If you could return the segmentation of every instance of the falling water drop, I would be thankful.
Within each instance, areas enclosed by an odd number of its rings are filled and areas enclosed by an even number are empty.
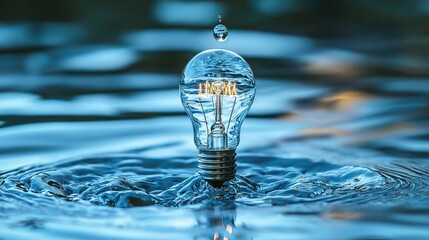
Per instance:
[[[221,24],[222,18],[221,20],[221,15],[218,15],[219,24],[214,27],[213,31],[213,35],[214,37],[218,42],[222,42],[226,40],[228,36],[228,30],[225,25]]]

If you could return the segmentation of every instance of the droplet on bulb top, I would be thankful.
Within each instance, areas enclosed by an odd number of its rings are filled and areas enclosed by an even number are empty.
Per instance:
[[[215,39],[219,42],[223,42],[227,39],[228,35],[228,30],[225,25],[221,24],[219,24],[215,26],[213,30],[213,35]]]

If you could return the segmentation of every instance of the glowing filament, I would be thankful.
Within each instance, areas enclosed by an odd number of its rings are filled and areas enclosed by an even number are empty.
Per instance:
[[[203,96],[207,97],[208,95],[213,94],[219,93],[222,95],[233,96],[237,96],[236,85],[236,83],[228,82],[229,81],[222,82],[218,81],[213,83],[208,82],[207,80],[204,84],[200,83],[199,84],[198,86],[199,90],[199,97],[203,97]]]

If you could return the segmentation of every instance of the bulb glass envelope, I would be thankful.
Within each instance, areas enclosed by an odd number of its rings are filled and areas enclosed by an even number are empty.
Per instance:
[[[199,150],[223,150],[236,149],[240,140],[240,131],[242,123],[250,108],[253,102],[255,94],[255,83],[252,71],[247,63],[242,57],[235,53],[227,50],[219,49],[211,49],[200,53],[190,60],[183,72],[182,78],[180,82],[180,92],[183,105],[188,115],[191,119],[194,131],[194,140],[196,145]]]

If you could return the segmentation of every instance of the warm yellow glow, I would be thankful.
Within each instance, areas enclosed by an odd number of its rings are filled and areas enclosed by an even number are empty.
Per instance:
[[[215,92],[213,93],[220,94],[224,91],[225,87],[225,84],[223,82],[219,81],[218,81],[216,82],[215,82],[211,84],[211,89]]]
[[[205,86],[205,94],[212,94],[213,93],[212,90],[211,83],[208,81],[206,81]]]
[[[327,135],[330,136],[340,136],[345,135],[346,132],[344,130],[332,128],[305,128],[307,129],[302,129],[300,132],[301,135],[308,136],[323,136]]]
[[[224,94],[227,95],[233,96],[237,96],[236,87],[236,83],[234,83],[228,82],[227,86],[226,86]]]
[[[332,212],[325,214],[325,217],[333,219],[337,219],[352,220],[360,218],[360,214],[359,213],[345,212],[341,212],[339,211],[335,212],[336,211]]]
[[[232,234],[232,229],[233,229],[231,225],[228,224],[226,227],[226,231],[230,234]]]
[[[340,111],[352,112],[358,104],[359,104],[371,98],[371,95],[366,94],[366,93],[355,91],[343,91],[345,92],[340,92],[328,97],[323,98],[321,99],[321,103],[326,107]]]
[[[343,91],[345,92],[340,92],[332,96],[328,97],[322,99],[322,102],[326,102],[343,101],[357,101],[362,100],[368,98],[368,95],[362,92],[354,91]]]
[[[224,240],[228,240],[228,238],[224,236],[223,239]]]
[[[203,85],[201,82],[198,86],[199,90],[199,97],[207,96],[208,95],[218,93],[229,96],[237,96],[236,85],[236,83],[234,83],[226,81],[222,82],[218,81],[213,83],[208,82],[207,80]]]
[[[222,92],[222,94],[227,95],[231,94],[230,93],[230,87],[231,83],[226,81],[225,80],[224,85],[225,86]]]

